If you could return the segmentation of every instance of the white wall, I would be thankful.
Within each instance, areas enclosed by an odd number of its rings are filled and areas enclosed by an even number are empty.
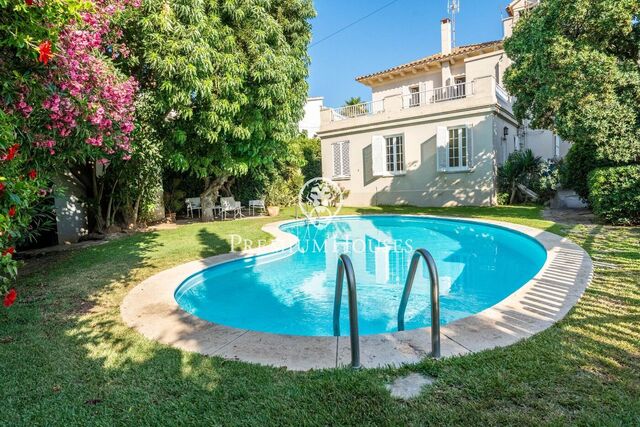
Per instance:
[[[316,136],[321,124],[321,112],[323,105],[324,97],[314,97],[312,98],[308,98],[304,108],[304,116],[298,125],[299,131],[305,131],[309,137],[314,137]]]
[[[322,137],[322,158],[323,176],[331,179],[333,174],[332,143],[348,140],[350,144],[350,178],[338,181],[341,186],[349,191],[345,204],[355,206],[407,204],[421,206],[490,205],[495,202],[494,116],[493,113],[485,113],[472,116],[462,114],[406,125],[386,126],[382,128],[362,131],[352,130],[342,136]],[[474,169],[469,172],[446,173],[438,171],[437,164],[436,131],[438,126],[463,126],[472,125],[473,139]],[[397,176],[373,177],[372,172],[372,139],[374,135],[390,136],[402,133],[404,140],[406,174]]]

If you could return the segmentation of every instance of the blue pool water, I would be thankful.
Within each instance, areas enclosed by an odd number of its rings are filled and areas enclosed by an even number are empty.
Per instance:
[[[397,331],[397,312],[410,259],[415,249],[422,247],[430,251],[436,263],[440,277],[441,317],[443,324],[477,313],[498,303],[534,277],[546,261],[546,251],[537,241],[520,233],[500,227],[458,220],[393,216],[365,216],[336,218],[322,229],[303,221],[286,224],[280,229],[298,236],[299,246],[290,250],[229,262],[196,273],[181,284],[175,292],[176,301],[186,311],[209,321],[233,327],[265,332],[295,335],[332,336],[332,316],[337,260],[340,254],[346,253],[351,257],[356,274],[360,331],[363,335]],[[405,316],[406,330],[430,325],[429,282],[427,270],[420,265]],[[348,334],[348,315],[345,283],[341,321],[341,334]]]

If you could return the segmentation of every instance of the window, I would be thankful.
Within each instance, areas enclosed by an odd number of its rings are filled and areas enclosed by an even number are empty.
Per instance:
[[[446,172],[467,171],[472,169],[473,152],[472,127],[468,126],[454,127],[449,128],[442,126],[438,126],[437,131],[437,158],[438,170],[442,172]]]
[[[409,87],[409,96],[410,94],[409,102],[409,106],[411,107],[415,107],[420,105],[420,88],[417,84],[416,86],[413,86]]]
[[[560,151],[561,139],[557,134],[554,139],[554,156],[555,158],[559,158],[560,156]]]
[[[395,136],[385,137],[386,157],[386,171],[391,174],[404,172],[404,157],[403,136]]]
[[[349,145],[349,141],[341,141],[343,142],[332,143],[333,151],[333,178],[350,178],[350,168]]]
[[[459,168],[467,168],[467,164],[468,156],[467,152],[468,148],[467,139],[467,128],[454,128],[449,130],[448,153],[448,167],[452,169]]]

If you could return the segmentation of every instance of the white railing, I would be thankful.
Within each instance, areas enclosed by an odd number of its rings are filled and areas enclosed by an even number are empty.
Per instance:
[[[354,105],[348,105],[338,108],[332,109],[332,121],[338,121],[356,117],[367,116],[379,113],[384,111],[384,100],[379,100],[377,101],[372,101]]]
[[[464,98],[473,94],[474,88],[473,82],[469,82],[467,83],[461,83],[454,85],[431,89],[431,90],[420,92],[414,92],[403,96],[402,108],[411,108],[441,102]]]

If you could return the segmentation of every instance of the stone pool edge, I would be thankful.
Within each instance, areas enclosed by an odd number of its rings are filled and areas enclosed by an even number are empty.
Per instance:
[[[126,295],[121,305],[121,316],[126,325],[136,330],[147,338],[183,350],[228,359],[298,370],[320,369],[348,366],[350,362],[350,348],[349,337],[317,337],[271,334],[229,327],[202,320],[182,310],[174,299],[175,288],[189,276],[203,269],[234,260],[288,249],[298,243],[297,237],[281,230],[279,226],[301,220],[285,220],[264,225],[262,229],[275,237],[271,244],[261,248],[219,255],[183,264],[161,272],[143,281]],[[376,216],[396,216],[466,221],[499,226],[523,233],[536,239],[547,250],[547,260],[535,277],[499,303],[474,315],[450,323],[441,328],[442,353],[444,357],[471,353],[510,345],[544,330],[563,318],[577,302],[593,277],[593,265],[590,257],[581,247],[567,239],[549,232],[517,224],[492,220],[424,215],[379,214]],[[360,340],[362,365],[366,367],[398,366],[418,362],[430,353],[430,327],[407,331],[363,336]],[[346,215],[341,218],[358,217],[364,215]]]

